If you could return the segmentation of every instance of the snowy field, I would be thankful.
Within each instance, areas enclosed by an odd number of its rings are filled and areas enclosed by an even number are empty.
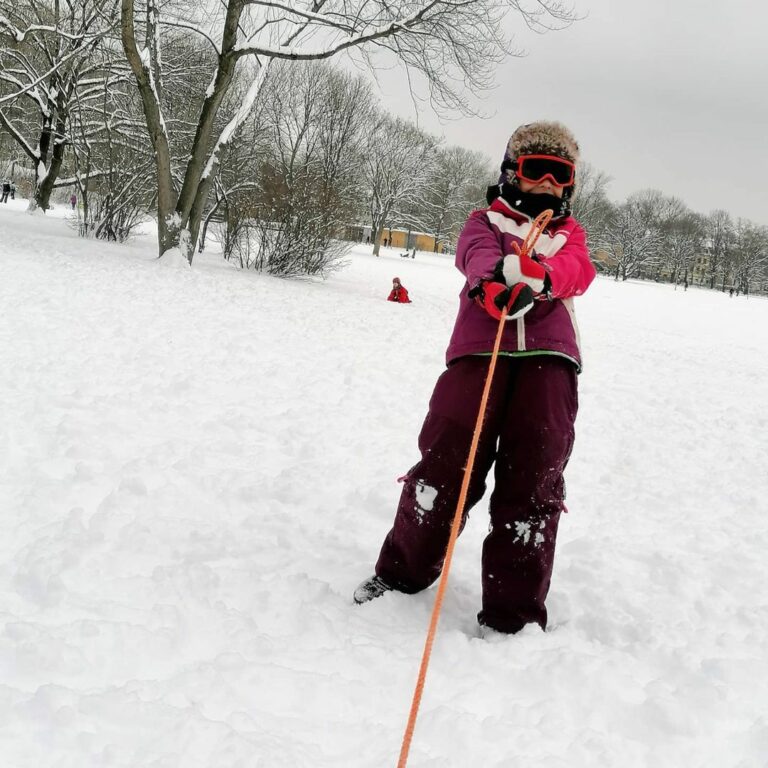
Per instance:
[[[163,267],[148,237],[126,247],[80,240],[61,217],[27,216],[20,201],[0,208],[0,764],[5,768],[380,768],[396,764],[434,594],[389,595],[361,607],[352,606],[351,592],[372,567],[400,494],[396,479],[417,460],[416,437],[444,354],[462,281],[449,258],[420,254],[408,261],[391,249],[375,260],[363,247],[353,250],[347,267],[327,280],[286,281],[232,269],[211,253],[190,269]],[[585,351],[576,449],[567,473],[569,514],[563,519],[550,601],[550,629],[483,641],[474,619],[480,604],[480,546],[488,524],[484,501],[475,508],[458,546],[409,762],[413,768],[633,768],[765,768],[768,764],[768,388],[768,300],[599,278],[577,305]],[[413,305],[385,302],[394,274],[410,289]]]

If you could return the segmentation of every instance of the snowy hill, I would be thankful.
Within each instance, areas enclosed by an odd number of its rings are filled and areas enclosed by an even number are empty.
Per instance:
[[[18,206],[0,207],[0,510],[0,763],[10,767],[375,768],[395,766],[435,590],[411,597],[393,593],[362,607],[351,605],[351,592],[371,570],[399,496],[397,478],[417,460],[416,438],[452,327],[461,279],[449,258],[420,253],[414,261],[355,249],[346,268],[326,281],[287,281],[238,271],[209,255],[189,269],[162,267],[149,240],[124,247],[82,240],[60,218],[25,215]],[[484,501],[476,507],[459,542],[409,763],[414,768],[582,767],[763,768],[768,765],[768,415],[764,404],[768,371],[768,300],[599,279],[577,305],[585,353],[576,449],[567,472],[569,513],[561,523],[547,634],[535,629],[489,642],[478,637],[480,546],[488,524]],[[409,288],[413,305],[385,302],[394,274]]]

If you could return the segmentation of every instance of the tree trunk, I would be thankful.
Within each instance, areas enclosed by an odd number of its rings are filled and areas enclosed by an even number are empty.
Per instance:
[[[159,256],[180,245],[182,227],[180,218],[176,212],[177,195],[172,176],[169,143],[164,120],[153,82],[149,63],[144,61],[139,53],[135,38],[134,21],[134,0],[121,0],[121,39],[126,56],[137,83],[146,120],[147,128],[154,151],[157,181],[157,217]]]
[[[384,227],[383,222],[379,223],[374,222],[372,229],[373,249],[373,255],[377,257],[380,255],[381,238],[383,234]]]
[[[212,185],[213,187],[214,177],[212,173],[199,181],[195,198],[187,219],[187,229],[189,236],[187,258],[191,265],[193,259],[202,221],[203,210],[209,196]],[[181,199],[178,207],[181,208]]]
[[[62,141],[55,141],[50,163],[46,174],[41,183],[37,184],[34,193],[36,207],[38,207],[45,211],[50,207],[50,197],[53,191],[55,183],[59,175],[64,157],[66,144]]]
[[[86,237],[88,236],[89,197],[87,183],[81,190],[82,210],[82,220],[80,224],[80,230],[81,236]]]
[[[220,196],[217,191],[217,198],[215,204],[208,213],[203,221],[202,230],[198,242],[198,248],[199,252],[202,252],[205,246],[205,242],[207,234],[208,227],[213,216],[215,214],[222,202],[225,202],[226,196],[222,193]]]

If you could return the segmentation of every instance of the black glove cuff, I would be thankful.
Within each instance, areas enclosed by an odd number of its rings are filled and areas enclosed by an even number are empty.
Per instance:
[[[503,272],[504,260],[502,257],[496,264],[494,268],[493,276],[493,280],[502,284],[506,285],[506,281]]]
[[[500,310],[504,308],[508,303],[510,298],[511,291],[510,287],[505,290],[500,292],[494,299],[494,303]]]
[[[481,296],[483,292],[483,285],[481,281],[468,291],[468,298],[473,299],[476,297]]]

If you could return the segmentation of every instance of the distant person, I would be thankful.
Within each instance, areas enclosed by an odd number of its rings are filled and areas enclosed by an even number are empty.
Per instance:
[[[735,288],[731,287],[729,289],[729,296],[732,298],[734,294],[734,289]]]
[[[16,184],[12,181],[11,180],[10,191],[10,196],[12,200],[15,200],[16,188]]]
[[[387,300],[389,301],[401,303],[411,303],[407,290],[401,283],[399,277],[393,277],[393,286]]]
[[[566,496],[563,473],[573,448],[581,356],[572,298],[584,294],[595,277],[583,227],[570,214],[579,151],[578,144],[568,128],[556,122],[535,122],[517,128],[506,145],[499,181],[488,189],[489,208],[473,211],[463,228],[456,250],[456,266],[465,278],[454,329],[446,354],[446,368],[437,381],[417,443],[422,457],[406,474],[394,522],[381,547],[374,574],[360,584],[353,595],[355,603],[365,603],[393,590],[408,594],[424,591],[440,576],[495,339],[504,307],[509,308],[498,358],[464,513],[468,514],[485,492],[485,477],[494,465],[495,487],[490,499],[490,531],[483,544],[481,625],[502,633],[516,633],[529,623],[547,627],[546,600],[553,569],[557,531]],[[539,238],[532,255],[521,255],[521,248],[535,217],[550,208],[554,217]]]
[[[71,209],[75,211],[77,204],[77,196],[73,193],[70,197],[70,201]]]
[[[2,197],[0,201],[7,204],[8,199],[11,189],[10,183],[8,180],[4,180],[2,184]]]

